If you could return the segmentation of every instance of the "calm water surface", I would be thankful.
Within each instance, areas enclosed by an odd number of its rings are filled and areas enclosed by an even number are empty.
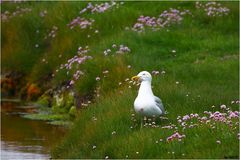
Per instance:
[[[50,125],[43,121],[29,120],[21,117],[20,115],[25,114],[29,112],[33,112],[34,110],[30,108],[26,109],[18,106],[21,106],[17,103],[7,102],[1,102],[1,159],[50,159],[50,149],[55,145],[62,139],[66,132],[66,128],[57,126]]]

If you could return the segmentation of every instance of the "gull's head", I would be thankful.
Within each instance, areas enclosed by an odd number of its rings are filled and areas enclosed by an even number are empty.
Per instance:
[[[150,73],[146,71],[143,71],[141,72],[136,76],[133,76],[131,79],[134,81],[142,82],[143,81],[150,81],[151,83],[152,77]]]

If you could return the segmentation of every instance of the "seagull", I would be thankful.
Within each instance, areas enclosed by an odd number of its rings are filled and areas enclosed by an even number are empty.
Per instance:
[[[152,77],[150,73],[146,71],[141,71],[137,76],[133,76],[131,79],[134,81],[137,81],[141,83],[138,93],[138,95],[135,100],[134,102],[134,106],[135,112],[136,112],[145,117],[154,117],[158,116],[163,115],[165,114],[165,110],[161,100],[160,98],[155,96],[152,91],[151,85]]]

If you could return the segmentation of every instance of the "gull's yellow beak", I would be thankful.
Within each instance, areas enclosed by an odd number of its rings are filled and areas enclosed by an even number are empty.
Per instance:
[[[138,81],[140,77],[138,76],[134,76],[130,79],[134,81]]]

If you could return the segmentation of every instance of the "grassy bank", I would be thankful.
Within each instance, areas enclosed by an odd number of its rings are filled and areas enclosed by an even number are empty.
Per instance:
[[[43,92],[50,88],[54,89],[53,94],[52,110],[57,113],[69,112],[72,105],[79,109],[76,120],[71,130],[64,140],[52,151],[53,158],[238,158],[239,139],[238,134],[239,127],[238,116],[232,117],[239,109],[239,67],[239,16],[238,2],[221,2],[222,7],[228,8],[214,16],[204,11],[205,3],[200,6],[194,2],[128,2],[122,3],[118,2],[105,11],[92,13],[88,10],[82,14],[78,13],[89,4],[88,3],[78,2],[24,2],[17,4],[4,2],[2,6],[2,12],[15,10],[17,5],[23,8],[27,7],[32,9],[30,13],[25,13],[21,16],[15,16],[2,23],[2,70],[7,71],[16,70],[25,74],[28,82],[36,84]],[[138,86],[132,84],[128,78],[143,70],[153,72],[153,92],[161,98],[168,113],[165,119],[158,120],[156,125],[149,122],[148,126],[140,128],[140,117],[133,112],[133,102],[137,94]],[[165,10],[173,16],[164,27],[144,26],[144,32],[133,27],[141,15],[158,17]],[[61,96],[73,92],[74,97],[78,97],[78,101],[68,102],[69,97],[60,102]],[[79,16],[88,20],[87,26],[83,27],[82,19],[72,20]],[[215,114],[218,110],[225,119],[216,119]],[[168,138],[175,133],[179,133],[183,138]],[[171,11],[170,8],[176,8],[178,11]],[[95,5],[103,3],[91,2]],[[179,119],[187,124],[179,123]],[[79,56],[71,59],[75,55]]]

